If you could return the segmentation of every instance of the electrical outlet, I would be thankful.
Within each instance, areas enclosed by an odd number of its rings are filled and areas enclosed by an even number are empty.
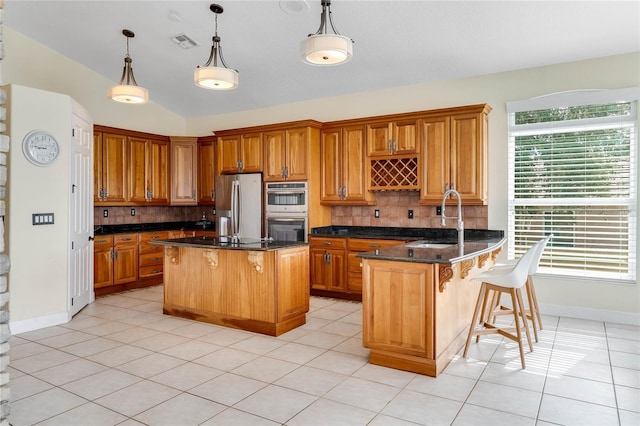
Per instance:
[[[436,206],[436,215],[441,216],[442,214],[442,207],[440,206]]]
[[[408,217],[409,219],[413,219],[414,218],[414,214],[413,210],[408,210]]]
[[[135,208],[131,208],[130,214],[132,215],[130,216],[135,216],[136,212]]]
[[[104,218],[108,217],[108,211],[109,210],[105,209],[103,211],[103,217],[106,217]]]
[[[380,211],[379,209],[375,209],[374,212],[374,217],[376,218],[380,218]]]

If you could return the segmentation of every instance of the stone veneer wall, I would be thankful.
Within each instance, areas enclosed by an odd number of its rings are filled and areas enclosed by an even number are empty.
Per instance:
[[[10,397],[9,376],[7,369],[9,362],[9,341],[11,334],[9,326],[9,311],[8,306],[9,298],[7,276],[10,266],[9,257],[5,254],[4,227],[4,220],[6,209],[5,199],[7,179],[7,152],[9,151],[10,139],[6,133],[6,93],[3,88],[0,92],[0,206],[0,254],[0,290],[0,425],[4,426],[9,424],[8,418],[10,411],[9,401]],[[4,43],[2,35],[2,26],[4,14],[4,1],[0,0],[0,67],[4,54]],[[0,85],[2,85],[1,70],[0,68]]]
[[[214,221],[215,217],[212,213],[212,206],[126,206],[124,207],[94,207],[94,225],[111,225],[166,222],[193,221],[201,220],[203,212],[206,213],[207,220]],[[131,216],[131,209],[135,208],[135,216]],[[108,213],[108,217],[102,216],[105,209]]]
[[[441,216],[436,215],[436,207],[418,205],[419,195],[418,191],[406,191],[402,192],[377,192],[377,204],[373,206],[333,206],[332,211],[332,225],[353,226],[439,228],[441,227]],[[488,229],[488,206],[463,206],[463,220],[465,229]],[[456,216],[456,207],[447,207],[446,216]],[[446,228],[456,228],[456,220],[450,219],[446,223]],[[408,218],[408,209],[414,210],[414,219]],[[376,209],[380,210],[380,218],[375,218],[373,213]]]

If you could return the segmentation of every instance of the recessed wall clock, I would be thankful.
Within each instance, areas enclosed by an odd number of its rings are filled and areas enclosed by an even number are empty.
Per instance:
[[[23,140],[23,152],[26,158],[32,163],[39,166],[47,166],[53,163],[58,157],[60,153],[60,147],[56,139],[50,134],[44,131],[39,130],[35,130],[28,133]]]

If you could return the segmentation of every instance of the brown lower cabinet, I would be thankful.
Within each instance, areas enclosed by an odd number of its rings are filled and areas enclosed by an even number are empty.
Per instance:
[[[310,237],[310,283],[312,295],[333,297],[352,300],[362,300],[362,271],[361,260],[355,256],[360,253],[372,251],[407,243],[403,240],[395,240],[360,238],[318,237]]]
[[[217,236],[215,232],[206,230],[194,231],[176,230],[178,231],[158,231],[124,234],[96,236],[94,240],[94,291],[96,296],[159,284],[163,283],[163,267],[164,253],[163,246],[154,243],[155,240],[199,236]]]
[[[94,241],[94,288],[96,296],[98,296],[116,291],[126,290],[129,285],[137,281],[138,277],[138,234],[118,234],[105,236],[96,237]]]

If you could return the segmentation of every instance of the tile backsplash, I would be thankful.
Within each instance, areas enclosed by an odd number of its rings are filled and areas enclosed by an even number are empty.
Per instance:
[[[332,224],[340,226],[407,227],[441,228],[441,216],[436,215],[436,206],[426,206],[418,205],[419,193],[414,191],[406,191],[404,192],[377,192],[377,204],[373,206],[333,206],[332,211]],[[462,206],[463,223],[466,229],[488,229],[488,206]],[[448,206],[445,213],[448,217],[457,215],[456,206]],[[448,219],[445,228],[455,228],[457,223],[455,219]],[[408,210],[413,210],[413,219],[408,219]],[[380,217],[375,219],[374,214],[377,208],[380,212]]]
[[[214,221],[215,217],[212,213],[212,206],[124,206],[122,207],[94,207],[94,225],[101,225],[131,224],[144,223],[172,222],[185,221],[198,221],[202,219],[203,211],[206,215],[208,221]],[[102,216],[105,209],[108,213],[108,217]],[[135,209],[135,216],[131,216],[131,209]]]
[[[331,225],[356,226],[407,227],[441,228],[440,216],[436,214],[436,206],[418,206],[419,192],[378,192],[377,197],[377,204],[373,206],[333,206]],[[106,225],[190,221],[200,221],[204,212],[208,220],[214,221],[215,217],[212,213],[213,208],[209,206],[124,206],[122,207],[94,207],[94,217],[95,225]],[[465,229],[488,229],[488,206],[463,206],[463,218]],[[446,210],[447,216],[456,216],[455,206],[448,206]],[[456,219],[449,219],[446,224],[446,228],[456,228]],[[380,218],[374,218],[374,212],[377,208],[380,212]],[[408,219],[408,210],[413,210],[414,218]],[[131,208],[135,208],[135,216],[131,216]],[[102,216],[105,209],[108,213],[108,217]]]

